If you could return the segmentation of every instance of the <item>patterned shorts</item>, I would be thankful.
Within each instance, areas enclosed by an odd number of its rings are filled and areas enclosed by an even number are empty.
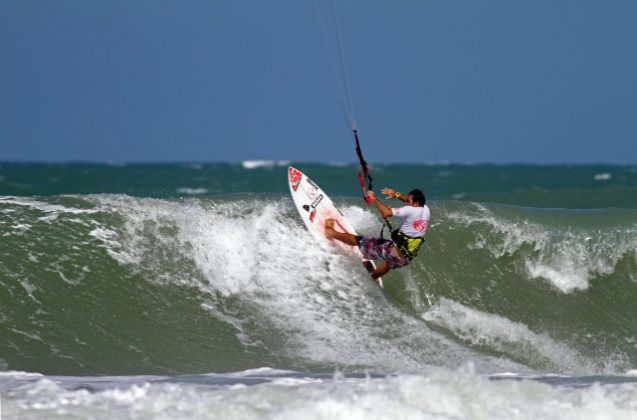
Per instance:
[[[371,237],[366,237],[358,236],[359,249],[366,259],[374,260],[381,259],[388,262],[390,268],[398,268],[409,264],[410,260],[402,256],[399,252],[397,248],[391,240]]]

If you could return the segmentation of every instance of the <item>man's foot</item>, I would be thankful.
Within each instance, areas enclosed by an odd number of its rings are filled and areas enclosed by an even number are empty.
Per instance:
[[[325,236],[330,239],[333,238],[335,231],[333,227],[335,223],[335,220],[331,218],[326,219],[324,226],[325,228]]]

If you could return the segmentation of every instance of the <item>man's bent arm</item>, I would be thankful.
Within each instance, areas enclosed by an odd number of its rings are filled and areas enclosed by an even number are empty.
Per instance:
[[[375,194],[373,191],[369,191],[368,196],[373,199],[376,207],[383,218],[393,217],[393,212],[390,208],[386,206],[377,199]]]

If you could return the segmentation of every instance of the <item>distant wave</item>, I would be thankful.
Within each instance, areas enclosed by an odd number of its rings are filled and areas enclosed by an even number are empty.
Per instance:
[[[204,194],[208,193],[208,189],[204,188],[198,188],[182,187],[177,189],[178,194],[179,193],[193,195],[197,195]]]
[[[241,162],[244,169],[268,168],[272,168],[276,166],[282,167],[283,166],[288,166],[290,163],[290,161],[281,161],[259,160],[245,160]]]
[[[612,177],[613,176],[609,173],[599,173],[601,174],[596,174],[594,177],[595,180],[599,181],[603,181],[610,180]]]

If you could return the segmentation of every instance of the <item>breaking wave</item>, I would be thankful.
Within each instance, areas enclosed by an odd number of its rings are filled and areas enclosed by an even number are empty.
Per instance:
[[[1,254],[0,279],[0,334],[0,365],[5,369],[66,375],[171,374],[238,371],[263,366],[328,373],[337,368],[355,372],[418,372],[436,366],[455,368],[470,360],[478,372],[623,373],[637,365],[636,309],[637,289],[637,210],[551,210],[449,201],[432,204],[432,223],[425,248],[411,266],[385,276],[386,291],[379,290],[368,278],[363,267],[349,256],[337,253],[326,244],[316,244],[301,223],[289,199],[274,195],[190,198],[175,201],[115,195],[0,197]],[[376,216],[350,199],[335,202],[361,234],[377,235],[381,226]]]

